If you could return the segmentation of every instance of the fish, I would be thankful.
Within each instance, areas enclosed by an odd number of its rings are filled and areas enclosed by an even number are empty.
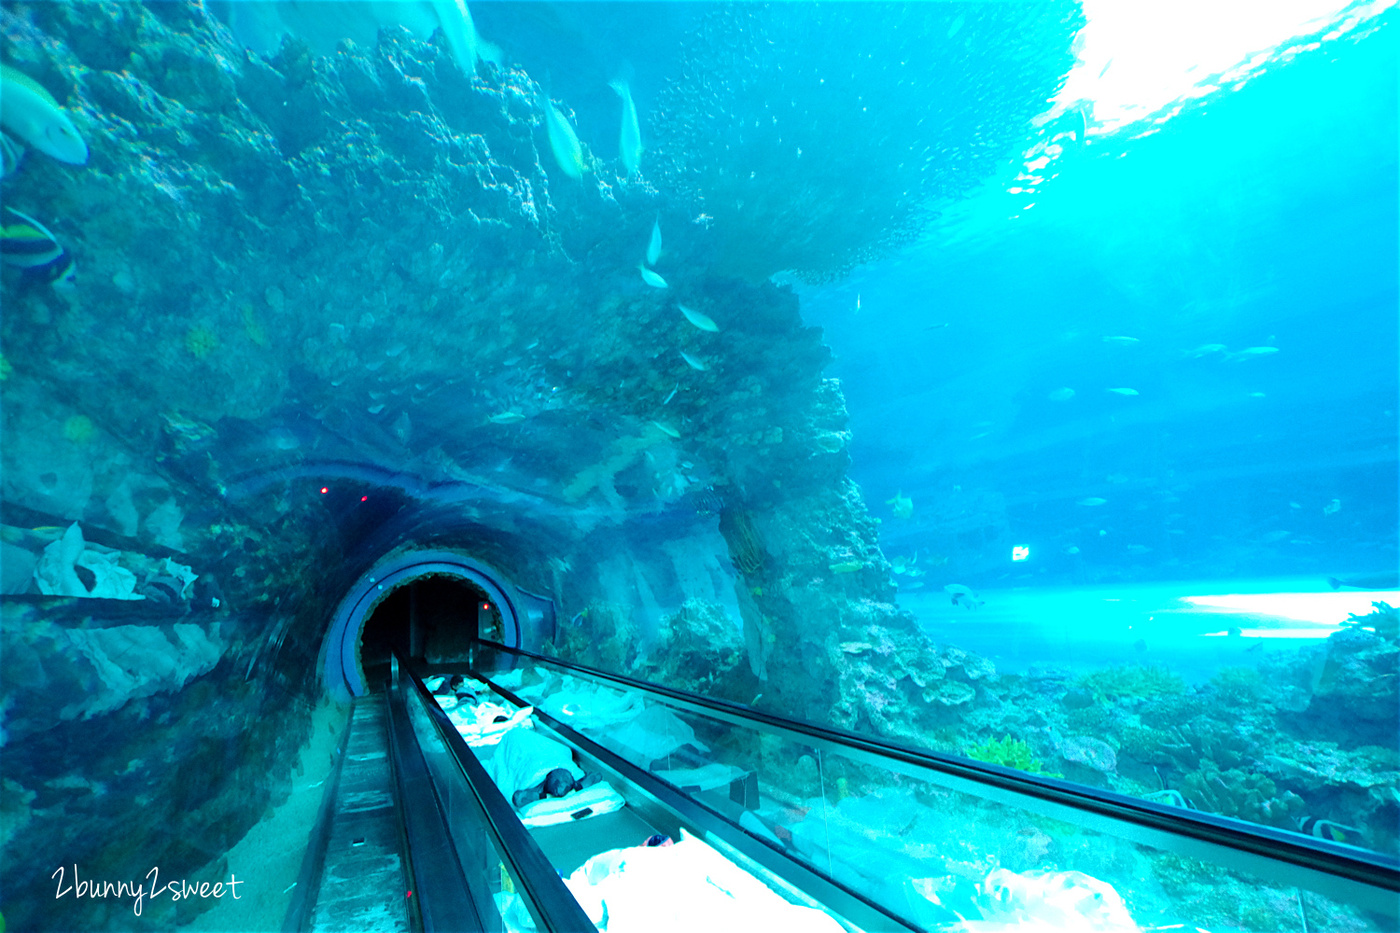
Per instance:
[[[1271,346],[1258,346],[1256,347],[1250,347],[1240,351],[1228,354],[1228,358],[1236,361],[1240,361],[1272,355],[1279,352],[1279,348]]]
[[[1400,588],[1400,571],[1390,570],[1371,573],[1350,575],[1346,577],[1328,577],[1328,583],[1333,590],[1337,590],[1343,587],[1366,590],[1383,590]]]
[[[1063,553],[1067,555],[1076,555],[1080,553],[1080,549],[1078,546],[1070,545],[1064,549]]]
[[[1138,344],[1140,342],[1138,338],[1123,336],[1106,336],[1102,338],[1103,342],[1127,346]]]
[[[432,6],[450,50],[459,67],[468,75],[474,75],[479,59],[499,64],[502,56],[499,48],[483,40],[478,33],[465,0],[432,0]]]
[[[637,110],[631,94],[629,83],[626,79],[620,78],[609,82],[609,86],[622,98],[623,108],[619,144],[622,163],[629,177],[638,173],[642,148]],[[659,231],[653,235],[657,242],[659,253]],[[648,259],[654,265],[655,259]],[[651,254],[650,247],[648,253],[649,258]]]
[[[1340,824],[1330,820],[1305,816],[1297,819],[1300,832],[1319,838],[1348,845],[1363,845],[1362,831],[1357,828]]]
[[[88,147],[69,117],[49,92],[35,81],[11,66],[0,64],[0,130],[61,162],[78,165],[86,164],[89,157]]]
[[[895,517],[901,519],[907,519],[912,515],[913,509],[913,503],[911,498],[903,496],[901,489],[895,497],[885,501],[892,506],[892,511]]]
[[[517,411],[512,410],[509,410],[494,414],[488,417],[488,421],[495,424],[502,425],[516,424],[526,420],[526,416]]]
[[[1341,499],[1335,498],[1325,505],[1322,510],[1324,515],[1331,515],[1335,514],[1341,510],[1342,506]]]
[[[0,178],[6,177],[12,174],[17,170],[25,152],[24,147],[4,133],[0,131]]]
[[[983,605],[985,601],[978,599],[975,594],[969,587],[959,584],[949,584],[944,587],[945,592],[950,595],[952,604],[973,611]]]
[[[646,264],[650,266],[655,266],[660,257],[662,249],[662,237],[659,225],[659,214],[654,223],[646,253]]]
[[[691,368],[698,371],[704,371],[708,370],[708,366],[703,362],[684,351],[680,351],[680,355]]]
[[[676,395],[679,389],[679,384],[677,384],[666,397],[663,401],[663,406],[668,404]]]
[[[858,571],[864,566],[862,562],[857,560],[849,560],[830,564],[828,569],[835,574],[841,574],[852,573]]]
[[[584,156],[582,145],[573,127],[553,103],[545,97],[543,104],[547,133],[553,155],[563,172],[571,178],[579,179],[589,168]]]
[[[1050,392],[1046,397],[1052,401],[1061,402],[1071,400],[1075,395],[1075,391],[1071,388],[1065,387],[1061,387]]]
[[[704,314],[689,308],[683,305],[677,305],[681,312],[692,325],[701,330],[709,332],[718,332],[719,328],[713,320]]]
[[[674,439],[678,439],[682,436],[677,429],[665,423],[657,421],[651,421],[652,424],[665,435]]]
[[[1107,499],[1096,497],[1088,497],[1077,501],[1077,504],[1081,506],[1094,507],[1101,506],[1107,503]]]
[[[69,290],[76,286],[76,265],[72,257],[49,230],[35,219],[12,208],[5,207],[5,222],[0,229],[0,259],[6,264],[23,269],[25,277],[49,283],[58,290]]]
[[[1185,357],[1193,359],[1198,359],[1207,356],[1226,351],[1226,345],[1220,344],[1205,344],[1191,350],[1183,351]]]
[[[1139,392],[1134,389],[1125,387],[1107,388],[1108,392],[1127,397],[1138,396]]]
[[[643,281],[649,286],[660,289],[668,288],[668,284],[664,278],[644,265],[639,263],[638,267]]]

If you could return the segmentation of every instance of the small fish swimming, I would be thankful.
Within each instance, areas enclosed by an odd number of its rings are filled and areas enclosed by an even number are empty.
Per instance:
[[[644,265],[639,263],[638,267],[643,281],[649,286],[660,289],[668,288],[668,284],[664,278]]]
[[[1323,515],[1333,515],[1340,511],[1342,507],[1341,499],[1335,498],[1323,507]]]
[[[624,79],[620,78],[609,82],[609,86],[622,98],[623,108],[619,144],[622,163],[629,177],[638,173],[642,148],[637,110],[631,94],[629,83]],[[649,260],[653,265],[656,260]]]
[[[573,127],[549,99],[545,98],[542,102],[545,113],[547,133],[553,155],[563,172],[571,178],[578,179],[589,169],[584,157],[582,145]]]
[[[1279,348],[1271,346],[1258,346],[1256,347],[1250,347],[1237,352],[1228,354],[1228,358],[1232,360],[1241,361],[1273,355],[1279,352]]]
[[[1139,396],[1139,392],[1134,389],[1125,387],[1107,388],[1108,392],[1127,397]]]
[[[478,61],[482,60],[500,63],[502,50],[480,38],[465,0],[432,0],[432,5],[444,37],[459,67],[469,76],[475,73]]]
[[[1123,336],[1106,336],[1102,338],[1103,342],[1127,346],[1138,344],[1140,342],[1138,338]]]
[[[913,503],[911,498],[903,496],[902,490],[897,492],[896,497],[885,501],[892,506],[892,511],[895,517],[901,519],[907,519],[911,517],[913,510]]]
[[[8,65],[0,64],[0,130],[61,162],[80,165],[88,161],[88,147],[67,114],[47,90],[25,74]]]
[[[657,421],[651,421],[652,424],[665,435],[674,439],[678,439],[682,436],[677,429],[665,423]]]
[[[679,389],[679,384],[677,384],[665,398],[662,404],[667,406],[671,400],[673,400]]]
[[[76,266],[72,257],[49,230],[33,218],[10,207],[5,207],[5,221],[0,230],[0,259],[4,264],[23,269],[25,278],[49,283],[59,290],[70,290],[76,286]]]
[[[1107,503],[1106,499],[1098,497],[1089,497],[1076,501],[1079,506],[1093,507],[1101,506]]]
[[[1070,400],[1075,396],[1075,391],[1071,388],[1065,387],[1061,387],[1050,392],[1047,396],[1050,401],[1062,402]]]
[[[719,328],[713,320],[704,314],[689,308],[683,305],[678,304],[678,308],[690,323],[698,329],[709,332],[718,332]]]
[[[503,425],[517,424],[526,420],[526,416],[519,412],[514,410],[508,410],[489,416],[488,421],[494,424]]]
[[[1361,830],[1328,820],[1305,816],[1298,819],[1298,825],[1301,832],[1318,838],[1349,845],[1364,845]]]
[[[969,587],[959,584],[949,584],[944,587],[945,592],[950,595],[952,604],[970,610],[975,610],[984,604],[984,600],[978,599],[976,595]]]
[[[1214,354],[1226,351],[1226,345],[1220,344],[1205,344],[1191,350],[1184,351],[1185,358],[1197,359]]]
[[[1078,546],[1070,545],[1064,549],[1063,553],[1067,555],[1076,555],[1080,553],[1080,549]]]
[[[659,214],[654,223],[646,253],[646,264],[650,266],[655,266],[660,257],[662,249],[662,237],[659,225]]]
[[[707,371],[708,367],[704,362],[696,358],[684,351],[680,351],[681,356],[688,366],[697,371]]]
[[[835,574],[843,574],[856,572],[864,566],[862,562],[857,560],[848,560],[829,564],[829,570]]]

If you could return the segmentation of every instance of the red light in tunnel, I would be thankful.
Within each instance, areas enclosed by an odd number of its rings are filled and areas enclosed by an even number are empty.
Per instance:
[[[491,608],[491,604],[488,602],[482,602],[482,609],[485,611],[489,611]]]
[[[320,488],[320,493],[323,494],[327,494],[328,492],[328,487],[324,486]]]
[[[367,500],[367,495],[363,496],[362,496],[360,501],[362,502],[366,502]]]

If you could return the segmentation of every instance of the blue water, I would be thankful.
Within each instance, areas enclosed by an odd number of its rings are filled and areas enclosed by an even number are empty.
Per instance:
[[[991,658],[1000,673],[1023,674],[1038,670],[1080,673],[1111,666],[1132,665],[1165,666],[1190,683],[1203,683],[1224,667],[1256,667],[1266,655],[1296,652],[1333,634],[1350,614],[1365,615],[1375,600],[1397,601],[1393,592],[1345,590],[1333,592],[1325,581],[1307,577],[1254,579],[1173,581],[1106,586],[1031,587],[977,592],[982,604],[973,610],[954,604],[941,589],[901,593],[900,604],[914,613],[922,629],[937,641],[971,650]]]
[[[885,552],[944,560],[949,581],[984,587],[1083,585],[1200,578],[1234,579],[1396,568],[1397,216],[1395,37],[1384,30],[1364,40],[1306,54],[1173,119],[1145,139],[1108,136],[1068,150],[1035,198],[1006,194],[1004,181],[951,208],[925,241],[894,259],[860,269],[848,282],[804,292],[803,314],[824,328],[852,414],[854,473],[881,521]],[[900,522],[883,503],[901,490],[915,501],[914,515]],[[1249,347],[1277,347],[1274,354],[1230,358]],[[1031,561],[1011,562],[1015,545],[1029,546]],[[1065,387],[1075,391],[1068,401],[1050,397]],[[1226,352],[1187,352],[1222,343]]]

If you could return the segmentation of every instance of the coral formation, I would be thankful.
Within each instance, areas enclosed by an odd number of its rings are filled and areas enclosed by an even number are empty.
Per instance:
[[[1144,700],[1166,695],[1184,693],[1186,686],[1182,678],[1164,667],[1135,665],[1105,668],[1085,675],[1078,681],[1078,686],[1086,691],[1098,702],[1132,699]]]
[[[211,328],[201,325],[189,329],[185,338],[185,349],[197,359],[203,360],[216,350],[219,344],[217,336]]]
[[[1044,770],[1041,760],[1035,757],[1029,745],[1020,739],[1013,739],[1008,733],[999,740],[989,739],[980,744],[967,748],[966,756],[975,760],[1037,774],[1050,774]]]
[[[90,419],[83,415],[73,415],[65,420],[63,429],[64,437],[75,444],[86,444],[93,436],[95,432],[95,427]]]

